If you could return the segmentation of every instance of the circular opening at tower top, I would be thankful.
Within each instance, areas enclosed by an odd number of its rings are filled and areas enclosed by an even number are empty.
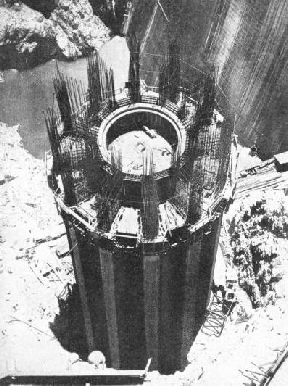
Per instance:
[[[125,174],[142,175],[145,171],[145,165],[149,164],[150,169],[155,173],[171,168],[173,159],[173,155],[182,142],[182,134],[180,129],[181,123],[174,114],[166,111],[157,106],[147,107],[134,107],[124,108],[120,113],[113,115],[103,122],[98,135],[98,141],[99,147],[105,160],[110,163],[116,163],[116,167],[121,169]]]

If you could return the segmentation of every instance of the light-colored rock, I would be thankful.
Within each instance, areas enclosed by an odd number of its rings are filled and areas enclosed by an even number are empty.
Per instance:
[[[79,355],[76,353],[74,352],[69,355],[69,359],[68,360],[69,364],[72,364],[78,362],[80,359]]]
[[[88,362],[92,364],[98,369],[105,369],[106,367],[106,359],[102,352],[100,351],[94,351],[90,353],[88,357]]]
[[[0,57],[1,63],[0,68],[25,68],[36,65],[52,58],[69,59],[74,59],[82,56],[94,50],[99,50],[102,45],[110,39],[110,31],[100,19],[100,18],[94,15],[89,0],[58,0],[57,6],[51,14],[50,18],[46,19],[41,13],[21,3],[17,6],[11,6],[5,5],[0,2]]]
[[[49,20],[45,19],[41,13],[31,9],[24,4],[18,7],[0,7],[0,58],[2,61],[2,66],[7,65],[5,66],[10,67],[19,60],[18,67],[21,67],[21,61],[26,62],[29,66],[29,62],[37,61],[37,55],[42,60],[47,59],[55,55],[57,48],[53,23]]]
[[[50,19],[53,23],[56,34],[57,43],[64,56],[68,58],[74,58],[80,56],[87,51],[96,49],[97,51],[104,43],[110,39],[109,35],[110,31],[97,16],[94,15],[92,8],[88,0],[59,0],[57,8],[52,13]]]

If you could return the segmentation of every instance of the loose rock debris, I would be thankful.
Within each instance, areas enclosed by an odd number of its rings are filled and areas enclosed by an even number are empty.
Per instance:
[[[0,140],[5,149],[0,155],[0,181],[6,181],[0,184],[0,231],[1,235],[0,252],[0,312],[1,316],[0,325],[0,373],[6,372],[7,363],[15,362],[18,370],[32,371],[36,368],[53,367],[60,358],[68,357],[68,353],[63,350],[49,327],[49,323],[53,321],[59,311],[58,302],[58,297],[66,284],[75,282],[70,255],[59,259],[56,254],[57,247],[64,251],[69,251],[63,220],[58,216],[53,197],[47,186],[44,162],[33,158],[28,152],[23,149],[17,126],[9,127],[4,124],[0,124]]]

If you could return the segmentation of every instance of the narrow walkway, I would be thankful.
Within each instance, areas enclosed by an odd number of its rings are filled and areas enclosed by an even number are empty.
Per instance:
[[[242,198],[256,190],[271,189],[280,189],[288,187],[288,172],[277,172],[273,160],[268,160],[252,168],[243,171],[237,181],[236,189],[235,194],[235,199]]]

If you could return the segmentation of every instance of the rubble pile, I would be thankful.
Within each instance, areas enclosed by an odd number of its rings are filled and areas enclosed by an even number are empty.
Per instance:
[[[286,204],[287,198],[283,191],[275,191],[274,197],[256,196],[242,202],[238,212],[232,220],[230,224],[231,243],[233,254],[232,264],[237,268],[239,285],[246,291],[250,298],[254,308],[275,301],[275,283],[281,279],[281,275],[276,268],[279,264],[278,239],[287,237],[288,231],[288,213]]]

